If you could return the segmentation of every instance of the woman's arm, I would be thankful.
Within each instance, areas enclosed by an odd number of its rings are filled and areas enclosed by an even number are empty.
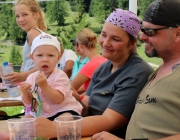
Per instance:
[[[33,67],[35,68],[33,68],[30,70],[26,72],[22,72],[18,73],[19,72],[13,72],[3,76],[3,79],[6,80],[10,81],[12,83],[16,83],[25,81],[30,74],[38,70],[36,69],[38,68]]]
[[[81,114],[84,118],[85,117],[89,115],[88,108],[89,96],[85,95],[83,99],[84,100],[81,100],[79,101],[83,107],[83,109]]]
[[[74,88],[72,86],[72,89],[73,93],[72,94],[76,99],[79,103],[80,102],[83,107],[82,113],[81,114],[83,117],[88,116],[88,108],[89,96],[85,95],[83,99],[83,101],[82,101],[80,96]]]
[[[48,139],[53,138],[57,138],[56,125],[55,121],[51,121],[46,118],[42,117],[38,117],[37,119],[36,117],[36,131],[37,137],[50,138]]]
[[[76,88],[74,89],[77,90],[90,78],[80,73],[79,72],[71,82],[72,87]]]
[[[82,122],[82,136],[92,136],[94,134],[98,133],[102,131],[110,131],[114,130],[118,128],[120,128],[125,125],[129,122],[129,119],[117,112],[111,109],[107,108],[102,115],[90,116],[84,118]]]
[[[65,64],[64,71],[70,79],[71,76],[72,74],[73,64],[74,66],[74,61],[72,60],[67,60]]]
[[[92,136],[91,140],[99,140],[97,139],[104,140],[124,140],[120,138],[115,136],[115,135],[112,134],[108,132],[103,131],[103,132],[98,133]]]
[[[103,114],[103,115],[96,116],[84,117],[82,121],[82,136],[91,136],[102,131],[111,131],[115,129],[123,126],[127,124],[129,120],[130,119],[128,119],[122,115],[110,109],[106,109],[106,110]],[[49,138],[53,138],[57,137],[56,128],[56,123],[45,118],[39,117],[36,120],[36,126],[37,136],[42,137]]]

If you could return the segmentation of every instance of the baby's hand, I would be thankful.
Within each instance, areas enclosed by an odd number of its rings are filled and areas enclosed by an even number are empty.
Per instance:
[[[35,80],[35,83],[40,87],[45,87],[48,83],[47,84],[47,79],[45,75],[44,76],[44,72],[39,72]]]
[[[20,90],[24,93],[22,94],[29,94],[31,90],[32,85],[26,82],[21,82],[20,86]]]

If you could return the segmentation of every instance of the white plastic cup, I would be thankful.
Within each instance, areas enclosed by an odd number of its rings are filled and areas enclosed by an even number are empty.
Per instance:
[[[36,139],[36,133],[35,122],[35,118],[21,118],[19,119],[11,119],[7,120],[8,124],[9,132],[10,140],[29,140]]]
[[[56,124],[57,136],[58,140],[81,140],[82,123],[82,119],[84,119],[80,116],[72,115],[62,115],[64,116],[60,116],[56,118],[55,119]]]

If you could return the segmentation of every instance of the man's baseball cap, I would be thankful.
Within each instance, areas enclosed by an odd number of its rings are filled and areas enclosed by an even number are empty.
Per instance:
[[[179,27],[180,25],[180,16],[178,15],[180,12],[180,0],[155,0],[146,8],[143,20],[144,21],[157,25],[160,25],[168,27]]]

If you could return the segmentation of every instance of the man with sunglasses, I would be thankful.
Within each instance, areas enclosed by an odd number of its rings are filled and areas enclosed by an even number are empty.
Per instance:
[[[129,122],[126,133],[126,140],[163,140],[180,140],[180,14],[180,0],[155,0],[147,7],[142,23],[140,39],[145,43],[145,53],[150,57],[155,57],[162,58],[163,62],[161,66],[150,76],[146,85],[140,93],[137,99],[134,111]],[[120,140],[120,139],[106,132],[100,132],[102,133],[95,134],[92,138],[92,140],[98,140],[96,139],[107,140]]]
[[[135,109],[128,126],[126,135],[126,139],[129,140],[133,138],[151,138],[156,139],[167,140],[176,140],[180,139],[180,14],[180,0],[155,0],[150,4],[146,10],[142,23],[140,39],[145,43],[145,53],[150,57],[155,57],[162,58],[163,62],[161,66],[150,76],[148,82],[139,95],[137,99]]]

